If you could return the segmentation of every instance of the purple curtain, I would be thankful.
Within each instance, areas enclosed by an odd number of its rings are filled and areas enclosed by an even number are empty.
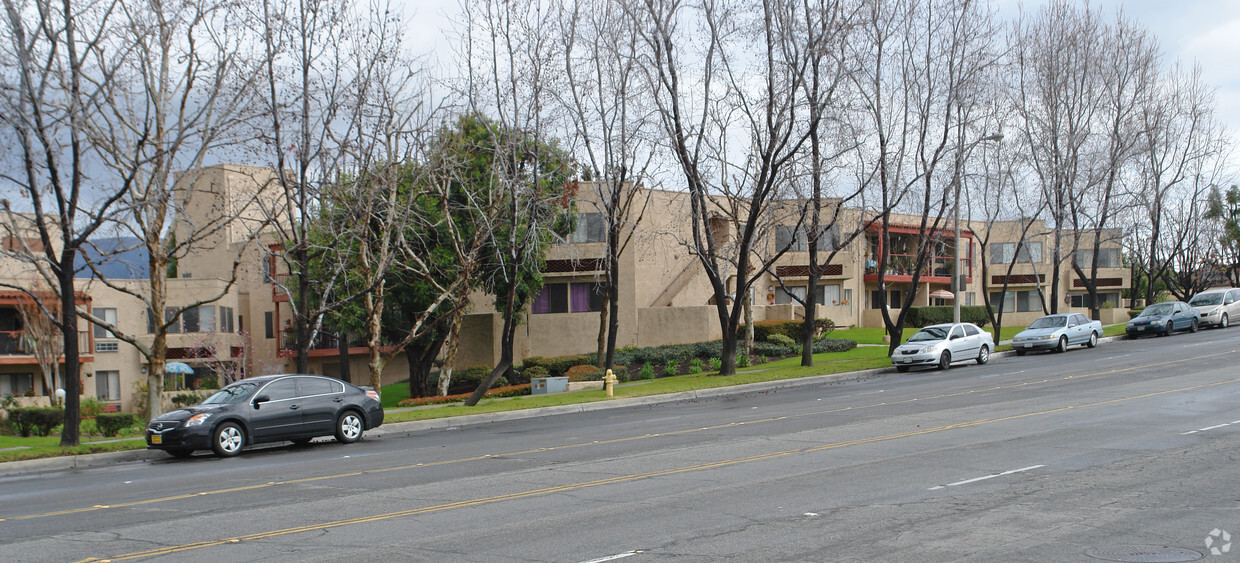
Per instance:
[[[543,314],[551,312],[550,301],[550,293],[548,287],[544,286],[533,302],[532,309],[532,314]]]
[[[574,283],[570,287],[570,304],[572,312],[590,312],[590,297],[589,292],[591,288],[591,284]]]

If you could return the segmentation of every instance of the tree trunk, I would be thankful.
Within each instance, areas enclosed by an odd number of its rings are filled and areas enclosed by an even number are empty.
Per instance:
[[[743,299],[743,305],[746,330],[744,343],[744,347],[746,355],[752,356],[753,354],[755,329],[753,325],[753,314],[752,291],[746,291],[744,296],[737,295],[737,297]]]
[[[608,301],[607,305],[610,310],[608,336],[606,354],[605,369],[610,369],[615,367],[615,355],[619,328],[618,307],[618,290],[613,282],[609,290]]]
[[[501,308],[506,312],[501,337],[501,354],[500,361],[488,378],[482,382],[465,402],[465,406],[475,406],[483,397],[498,378],[510,372],[513,363],[514,351],[514,344],[517,321],[516,299],[515,298],[516,288],[514,283],[505,294],[505,306]]]
[[[597,339],[597,357],[596,364],[599,369],[607,369],[609,365],[607,355],[607,336],[609,324],[609,313],[610,303],[606,303],[600,312],[600,321]]]
[[[74,282],[74,267],[76,255],[76,248],[67,247],[62,251],[58,276],[61,305],[61,321],[63,329],[66,354],[64,360],[65,417],[60,440],[60,447],[74,447],[79,445],[80,437],[80,378],[79,335],[77,328],[76,296]]]

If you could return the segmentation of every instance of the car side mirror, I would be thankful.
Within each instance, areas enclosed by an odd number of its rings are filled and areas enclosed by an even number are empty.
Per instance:
[[[264,395],[260,395],[253,400],[253,405],[255,409],[258,409],[261,403],[268,402],[270,400],[268,396]]]

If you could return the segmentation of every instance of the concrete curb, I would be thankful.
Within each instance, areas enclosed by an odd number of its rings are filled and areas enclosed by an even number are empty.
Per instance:
[[[754,392],[771,391],[827,383],[835,380],[876,375],[895,371],[892,367],[756,383],[725,386],[701,390],[587,403],[509,411],[386,424],[366,435],[375,437],[395,433],[434,430],[566,414],[598,411],[638,406],[723,397]],[[165,453],[153,450],[131,450],[126,451],[66,456],[0,463],[0,476],[9,476],[50,471],[67,470],[128,462],[145,461],[166,457]],[[1015,356],[1015,351],[995,352],[992,357]],[[1100,338],[1100,343],[1121,340],[1122,336]]]

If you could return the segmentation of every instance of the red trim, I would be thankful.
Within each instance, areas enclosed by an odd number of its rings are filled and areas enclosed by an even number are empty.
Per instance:
[[[927,231],[923,231],[919,226],[914,226],[899,224],[891,224],[888,229],[888,233],[915,234],[941,234],[954,238],[954,229],[949,230],[941,229],[931,229]],[[868,231],[877,232],[882,232],[882,225],[876,222],[867,228]],[[965,238],[974,239],[974,234],[970,231],[962,228],[961,233],[961,238]]]

